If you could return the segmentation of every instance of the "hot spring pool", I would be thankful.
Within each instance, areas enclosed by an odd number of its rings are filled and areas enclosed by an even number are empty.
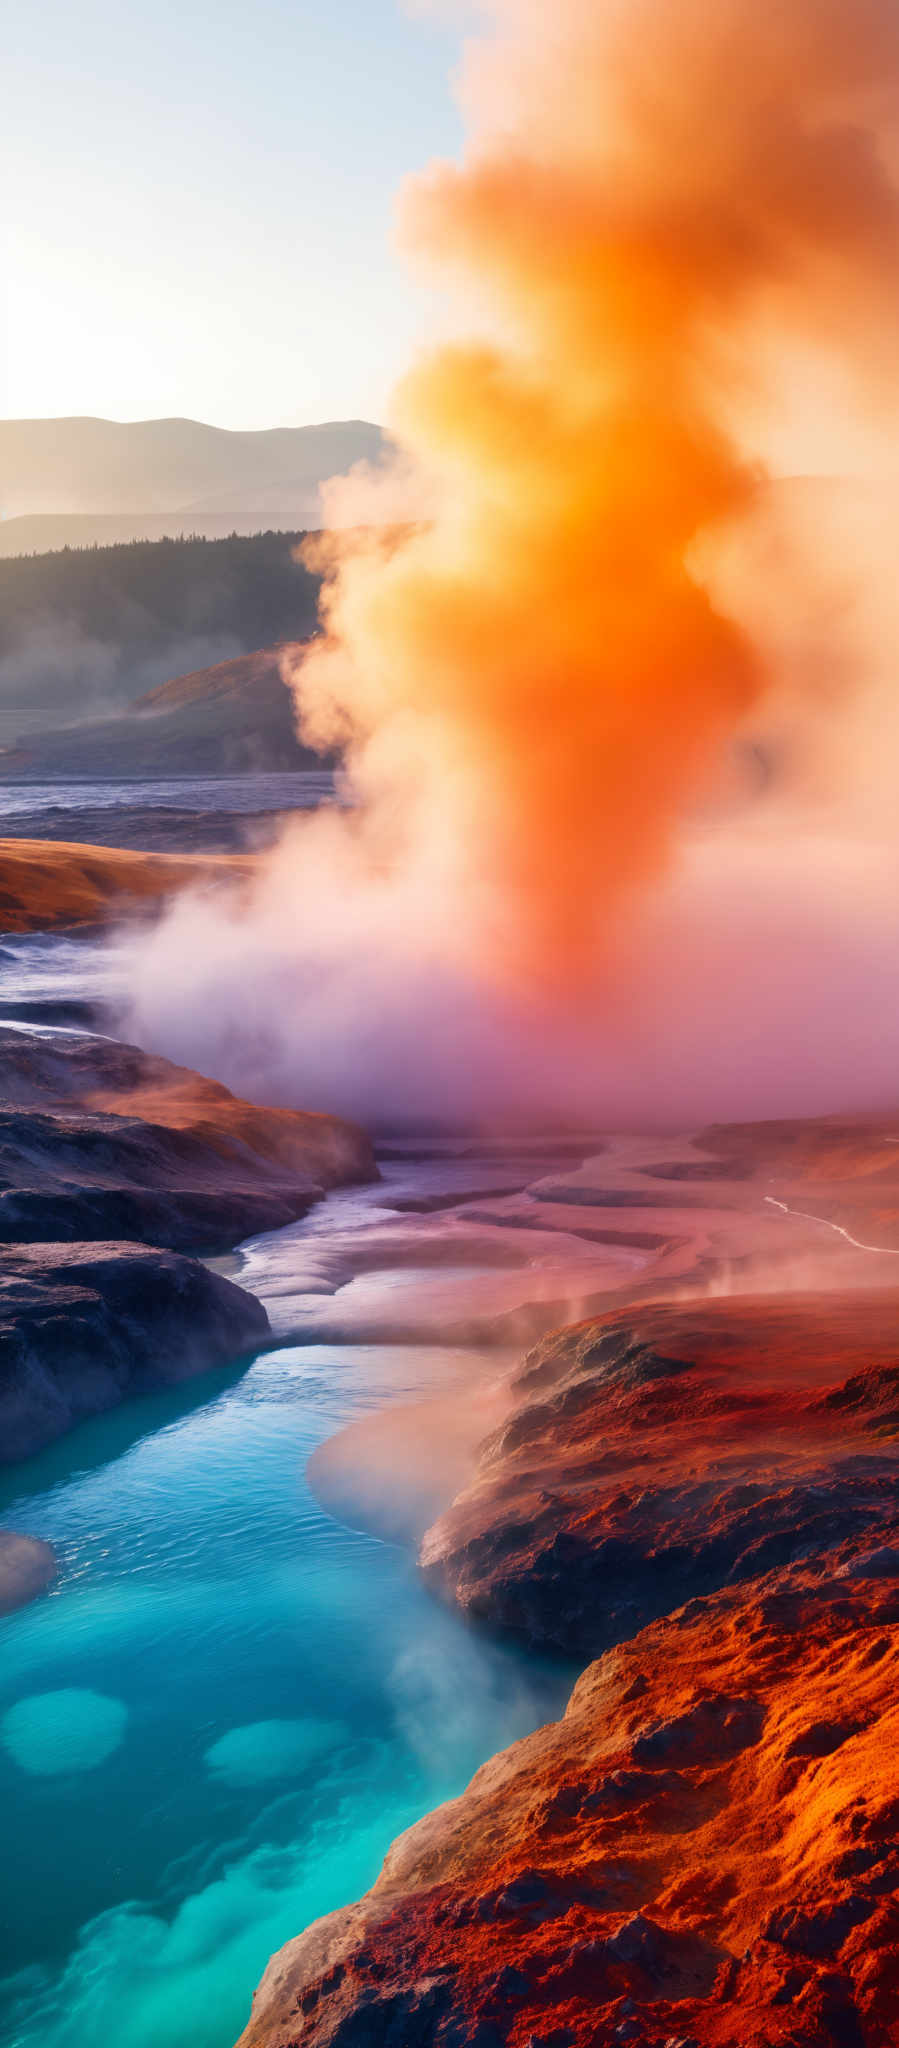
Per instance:
[[[243,1377],[220,1375],[96,1420],[2,1480],[1,1519],[55,1543],[63,1570],[52,1594],[0,1624],[0,1792],[7,1842],[0,1872],[0,2042],[14,2048],[228,2048],[246,2021],[251,1993],[271,1952],[316,1916],[352,1899],[371,1883],[392,1836],[435,1803],[460,1789],[484,1757],[562,1709],[572,1675],[471,1634],[425,1592],[406,1553],[335,1523],[318,1506],[303,1477],[309,1452],[339,1425],[413,1377],[420,1387],[442,1376],[441,1352],[327,1345],[282,1348],[261,1358]]]

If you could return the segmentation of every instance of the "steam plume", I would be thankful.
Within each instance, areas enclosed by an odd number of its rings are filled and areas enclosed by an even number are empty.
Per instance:
[[[440,267],[481,336],[427,354],[398,391],[393,425],[411,466],[426,479],[433,516],[400,535],[341,534],[318,543],[326,638],[290,665],[303,734],[317,744],[342,743],[356,813],[290,834],[260,888],[250,945],[279,960],[308,1021],[378,1068],[378,1046],[410,1002],[424,1018],[437,985],[472,1062],[490,1045],[507,1048],[506,1071],[534,1069],[533,1037],[590,1032],[646,993],[647,969],[632,927],[646,916],[660,959],[673,951],[658,892],[681,889],[700,804],[727,792],[726,745],[767,714],[780,679],[770,662],[778,637],[713,594],[708,539],[757,503],[763,469],[753,432],[781,363],[802,347],[831,353],[865,404],[882,403],[899,312],[899,205],[893,174],[899,70],[899,15],[885,0],[790,0],[774,11],[740,0],[493,0],[487,30],[471,44],[462,88],[471,137],[463,166],[436,165],[409,186],[402,203],[403,238],[418,260]],[[208,988],[248,1044],[229,970],[234,927],[203,928]],[[448,1033],[425,1063],[428,1085],[444,1082]],[[307,1032],[297,1033],[298,1089],[309,1066]]]

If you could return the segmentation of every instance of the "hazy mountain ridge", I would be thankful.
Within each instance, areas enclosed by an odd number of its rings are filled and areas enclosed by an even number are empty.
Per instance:
[[[248,509],[241,506],[226,513],[197,513],[189,509],[158,513],[61,514],[53,513],[31,514],[0,521],[0,559],[12,559],[65,551],[83,551],[142,542],[227,539],[234,533],[255,533],[280,524],[305,530],[319,523],[318,493],[313,491],[295,496],[282,521],[274,504],[265,508],[259,518],[252,519]]]
[[[215,538],[233,531],[256,531],[265,526],[303,527],[320,523],[319,485],[362,461],[377,464],[390,446],[379,425],[359,419],[304,427],[235,432],[184,418],[126,422],[74,417],[64,419],[0,420],[0,555],[21,554],[34,549],[111,543],[118,540],[162,538],[164,534],[201,533]]]

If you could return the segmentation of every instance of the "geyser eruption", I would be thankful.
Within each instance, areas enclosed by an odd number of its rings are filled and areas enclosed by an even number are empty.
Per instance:
[[[136,958],[132,991],[143,1035],[242,1086],[369,1115],[537,1106],[695,1113],[713,1047],[719,1064],[708,1111],[785,1106],[796,1051],[810,1110],[854,1083],[831,993],[848,933],[861,1014],[894,987],[892,936],[882,945],[894,861],[882,848],[858,871],[859,901],[809,895],[821,850],[797,791],[774,780],[755,815],[727,753],[786,693],[808,726],[821,708],[796,653],[796,612],[818,598],[813,578],[773,576],[769,601],[739,602],[739,575],[716,585],[714,535],[747,517],[763,486],[758,422],[797,348],[830,352],[866,403],[882,404],[899,311],[899,200],[893,174],[899,70],[899,16],[881,0],[796,0],[762,13],[747,0],[558,0],[492,0],[487,28],[469,47],[462,89],[471,135],[464,164],[430,168],[403,195],[402,232],[416,259],[439,268],[481,338],[437,347],[414,368],[397,394],[393,428],[427,488],[430,517],[380,534],[367,525],[317,542],[325,637],[288,663],[303,734],[320,746],[341,745],[354,809],[293,825],[240,910],[182,901]],[[761,1011],[759,977],[786,976],[786,1034]],[[858,653],[855,618],[835,622],[840,690]],[[807,1026],[823,1009],[829,1021],[811,1059]],[[647,1092],[646,1057],[663,1063],[657,1093]],[[738,1063],[719,1052],[738,1020]]]

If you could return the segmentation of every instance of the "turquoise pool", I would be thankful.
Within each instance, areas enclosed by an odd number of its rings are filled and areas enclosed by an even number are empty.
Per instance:
[[[353,1898],[373,1880],[391,1837],[429,1807],[459,1789],[486,1755],[561,1709],[571,1675],[473,1634],[425,1593],[407,1553],[334,1522],[318,1505],[303,1476],[310,1451],[348,1418],[386,1399],[444,1381],[453,1364],[440,1350],[303,1344],[263,1355],[245,1375],[218,1376],[99,1419],[3,1479],[2,1520],[52,1540],[61,1558],[62,1574],[53,1594],[0,1624],[0,1795],[7,1839],[0,1875],[3,2048],[186,2048],[227,2048],[246,2020],[251,1992],[271,1952],[316,1916]]]

